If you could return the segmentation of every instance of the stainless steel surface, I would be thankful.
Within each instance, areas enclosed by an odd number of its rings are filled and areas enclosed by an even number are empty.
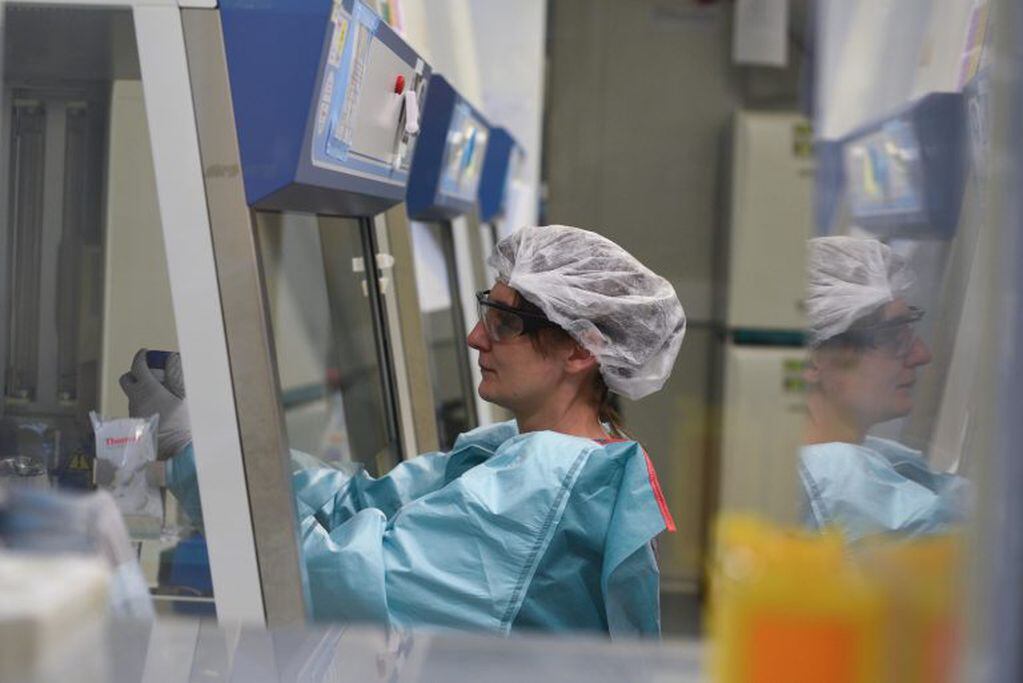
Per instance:
[[[612,642],[599,638],[559,637],[539,634],[508,638],[437,632],[391,633],[365,628],[242,630],[217,628],[211,622],[183,620],[149,624],[115,623],[107,631],[109,680],[118,683],[143,680],[165,683],[197,683],[201,681],[242,681],[246,683],[327,682],[331,683],[385,681],[412,683],[500,683],[521,681],[571,683],[689,683],[708,679],[702,672],[703,645],[695,640]]]
[[[438,449],[438,437],[428,373],[428,360],[416,285],[410,229],[404,205],[399,205],[386,212],[384,218],[386,222],[387,242],[394,260],[392,273],[393,297],[388,297],[392,305],[396,306],[401,331],[392,331],[392,336],[399,334],[402,340],[403,364],[407,373],[408,396],[410,403],[409,407],[402,406],[402,411],[409,410],[414,424],[416,447],[418,453],[433,451]],[[406,452],[406,458],[416,454]]]
[[[0,140],[9,140],[11,129],[10,115],[12,99],[6,88],[0,88]],[[6,394],[7,378],[8,331],[0,335],[0,406],[3,402],[2,397]],[[7,325],[9,306],[8,277],[0,277],[0,321]],[[9,252],[7,231],[3,229],[0,233],[0,264],[8,264]],[[0,215],[6,218],[7,214],[9,182],[0,182]],[[0,178],[10,178],[10,154],[0,153]],[[0,6],[0,37],[5,36],[6,24],[6,13]],[[0,74],[2,74],[5,61],[4,50],[0,48]],[[0,407],[0,414],[4,411]]]
[[[408,264],[401,266],[393,262],[393,255],[388,237],[387,221],[384,215],[378,215],[373,220],[372,228],[376,241],[378,251],[385,262],[380,268],[380,289],[382,293],[383,313],[388,329],[399,333],[390,335],[391,364],[394,375],[394,389],[398,406],[399,435],[403,457],[407,458],[419,452],[416,437],[415,422],[412,410],[412,393],[406,361],[405,343],[400,333],[401,323],[394,287],[394,271],[396,267],[408,267]]]
[[[376,459],[376,473],[381,475],[395,466],[404,458],[414,454],[401,452],[400,419],[398,415],[402,409],[398,402],[397,381],[393,369],[393,354],[390,343],[399,331],[390,328],[382,294],[384,283],[380,263],[390,260],[381,254],[376,237],[375,218],[360,218],[358,224],[362,238],[366,283],[366,297],[370,304],[373,334],[376,352],[384,412],[387,425],[387,446],[378,452]]]
[[[65,132],[66,102],[54,103],[47,110],[47,128],[51,133],[46,145],[44,167],[44,193],[40,271],[39,307],[41,311],[56,311],[58,295],[57,288],[57,254],[64,220],[62,198],[64,186]],[[57,379],[56,375],[57,345],[56,315],[43,315],[39,322],[39,361],[36,391],[36,399],[42,399],[46,408],[52,409],[56,401]]]
[[[188,54],[211,225],[249,497],[249,506],[268,626],[303,622],[306,616],[299,538],[288,463],[288,453],[272,337],[252,217],[245,198],[220,20],[217,11],[184,10],[182,16]]]

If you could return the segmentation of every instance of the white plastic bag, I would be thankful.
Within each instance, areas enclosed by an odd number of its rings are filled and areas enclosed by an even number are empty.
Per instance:
[[[163,503],[160,490],[147,481],[146,473],[149,465],[156,461],[157,450],[158,414],[147,418],[121,418],[105,420],[95,412],[89,412],[95,434],[97,467],[104,463],[113,468],[113,478],[108,488],[122,514],[133,536],[158,534],[163,520]]]

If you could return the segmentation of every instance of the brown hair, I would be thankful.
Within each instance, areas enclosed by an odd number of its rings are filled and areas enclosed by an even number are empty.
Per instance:
[[[624,429],[624,421],[613,397],[599,369],[593,374],[592,396],[598,408],[598,420],[610,428],[611,435],[616,438],[633,439]],[[566,330],[559,328],[542,328],[528,334],[535,349],[543,356],[549,356],[557,345],[567,343],[578,343]],[[525,311],[546,317],[541,309],[527,300],[517,292],[515,305]]]
[[[883,307],[861,318],[851,325],[849,329],[826,340],[810,350],[812,355],[824,355],[831,359],[838,368],[846,370],[854,368],[858,365],[862,357],[862,352],[868,347],[855,335],[859,330],[875,326],[883,322]]]

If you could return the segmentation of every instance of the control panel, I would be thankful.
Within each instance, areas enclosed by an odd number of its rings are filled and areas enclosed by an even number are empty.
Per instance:
[[[423,109],[420,137],[414,154],[406,201],[409,215],[414,220],[447,220],[470,211],[476,204],[491,132],[486,119],[454,89],[443,76],[434,75],[429,82]]]
[[[432,71],[425,61],[362,0],[222,0],[220,5],[234,109],[248,203],[257,208],[353,216],[374,215],[404,200],[420,126],[420,103]]]
[[[921,99],[902,112],[857,131],[841,141],[840,154],[831,155],[831,163],[840,163],[842,168],[831,173],[843,180],[849,209],[855,224],[880,233],[896,236],[928,234],[947,237],[954,233],[959,220],[966,169],[965,109],[962,95],[958,93],[935,93]]]

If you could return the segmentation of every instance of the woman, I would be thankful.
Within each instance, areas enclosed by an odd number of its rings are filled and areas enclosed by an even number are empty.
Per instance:
[[[304,469],[293,476],[313,613],[317,619],[383,622],[395,626],[431,625],[506,633],[513,629],[601,631],[613,635],[659,634],[658,571],[650,543],[663,529],[675,530],[650,462],[638,444],[625,438],[608,396],[611,391],[635,399],[657,391],[668,378],[684,334],[686,317],[672,287],[613,242],[591,232],[566,226],[526,227],[498,243],[490,261],[499,274],[497,284],[478,295],[480,318],[467,340],[479,352],[481,397],[509,409],[516,419],[460,435],[451,451],[414,457],[378,479],[327,468]],[[187,462],[171,471],[190,472]]]
[[[806,496],[808,523],[815,528],[832,526],[841,529],[851,542],[875,533],[892,532],[908,535],[941,532],[964,517],[967,482],[960,477],[932,471],[921,453],[891,440],[868,436],[868,431],[878,424],[910,414],[917,369],[932,361],[929,348],[913,331],[923,312],[908,305],[905,297],[913,279],[905,263],[887,246],[875,240],[846,237],[827,237],[810,240],[808,312],[811,352],[807,367],[809,423],[800,461],[800,475]]]

